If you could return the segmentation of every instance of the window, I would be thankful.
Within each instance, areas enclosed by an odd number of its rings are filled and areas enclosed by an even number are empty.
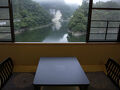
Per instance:
[[[120,40],[120,0],[0,0],[0,42],[33,42],[54,43],[59,43],[78,42],[119,42]]]
[[[87,21],[88,13],[89,0],[13,0],[13,10],[14,16],[15,34],[15,41],[18,42],[42,42],[49,43],[53,42],[57,43],[76,42],[86,42]]]
[[[0,41],[5,42],[10,42],[14,41],[14,34],[11,33],[14,33],[14,30],[12,17],[12,13],[9,13],[12,11],[11,6],[12,8],[10,0],[0,0]]]
[[[118,0],[91,0],[92,5],[91,6],[91,21],[90,26],[89,37],[89,41],[101,41],[108,42],[106,41],[113,42],[111,41],[115,42],[113,41],[117,42],[119,40],[120,20],[120,1]]]

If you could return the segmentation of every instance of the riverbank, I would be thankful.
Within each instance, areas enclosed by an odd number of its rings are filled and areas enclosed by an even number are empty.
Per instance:
[[[32,28],[26,29],[30,31],[31,31],[40,29],[48,27],[52,25],[54,23],[50,23],[50,24],[40,26]],[[20,34],[24,32],[25,31],[27,30],[25,29],[21,29],[19,30],[15,30],[15,34]]]
[[[50,24],[40,26],[28,29],[25,29],[15,30],[15,35],[20,34],[26,31],[26,30],[33,31],[31,30],[36,30],[48,27],[54,23],[50,23]],[[12,35],[8,34],[4,34],[6,35],[0,35],[0,39],[1,39],[4,38],[2,39],[10,37]]]
[[[78,32],[68,31],[68,34],[69,32],[72,36],[77,37],[81,36],[86,34],[86,32],[82,32],[76,31]]]

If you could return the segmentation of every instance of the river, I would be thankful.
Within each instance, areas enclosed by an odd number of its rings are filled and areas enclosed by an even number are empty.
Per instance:
[[[74,42],[81,42],[85,41],[85,36],[75,37],[72,36],[68,34],[69,29],[68,28],[68,24],[69,20],[63,20],[62,18],[62,14],[60,10],[51,10],[55,12],[50,12],[53,16],[54,14],[53,20],[52,18],[52,23],[54,23],[45,27],[35,28],[37,27],[33,28],[31,29],[33,30],[24,30],[24,32],[17,34],[16,35],[16,42],[36,42],[51,43],[59,43]]]

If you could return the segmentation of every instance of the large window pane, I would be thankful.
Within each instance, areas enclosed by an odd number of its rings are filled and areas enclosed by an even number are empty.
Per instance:
[[[117,38],[118,34],[113,34],[115,33],[111,34],[113,33],[108,33],[106,37],[106,40],[105,38],[105,34],[90,34],[90,36],[89,40],[92,41],[110,41],[114,40],[117,41]]]
[[[89,40],[92,41],[104,41],[105,39],[105,34],[90,34],[90,36]]]
[[[15,29],[16,39],[17,42],[51,42],[59,43],[72,42],[85,42],[86,40],[87,23],[88,13],[89,0],[12,0],[13,2],[14,20]]]
[[[0,0],[0,6],[8,6],[8,0]]]
[[[11,31],[10,27],[0,27],[0,32],[11,32]]]
[[[91,28],[90,33],[105,33],[106,32],[106,28]]]
[[[0,8],[0,19],[9,19],[9,9],[4,8]]]
[[[91,23],[91,27],[106,27],[107,26],[107,22],[99,21],[92,21]]]
[[[109,20],[107,21],[112,20],[116,21],[120,20],[120,10],[92,10],[92,20]]]
[[[120,28],[108,28],[107,35],[106,39],[109,40],[117,40],[119,29]]]
[[[119,30],[119,28],[108,28],[107,34],[108,33],[110,33],[117,34]]]
[[[8,20],[0,20],[0,26],[10,26],[10,21]]]
[[[119,27],[120,26],[120,22],[109,22],[109,27]]]
[[[118,34],[110,33],[108,33],[107,36],[107,40],[117,40],[117,38]]]
[[[105,42],[110,41],[108,42],[113,41],[117,41],[119,33],[118,35],[118,33],[120,29],[120,0],[96,0],[91,0],[91,2],[93,1],[92,6],[92,12],[89,12],[92,14],[91,19],[91,23],[89,35],[89,40],[87,41],[103,41]]]
[[[92,20],[91,24],[90,35],[89,40],[98,41],[115,41],[113,40],[117,41],[118,34],[120,23],[120,10],[97,10],[93,9],[92,12]]]
[[[94,41],[104,41],[105,39],[106,28],[91,28],[90,33],[90,35],[89,40]]]
[[[120,8],[120,0],[93,0],[93,7],[100,8]]]
[[[11,41],[11,33],[0,33],[0,41]]]

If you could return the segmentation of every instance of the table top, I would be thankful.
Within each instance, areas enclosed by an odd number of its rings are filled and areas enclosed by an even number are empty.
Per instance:
[[[35,76],[33,83],[33,85],[42,85],[40,86],[49,85],[89,85],[89,81],[87,77],[79,63],[77,59],[78,58],[72,57],[41,57],[39,62]]]

